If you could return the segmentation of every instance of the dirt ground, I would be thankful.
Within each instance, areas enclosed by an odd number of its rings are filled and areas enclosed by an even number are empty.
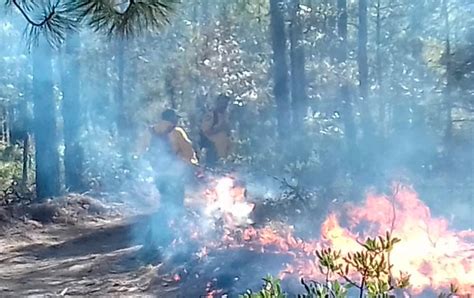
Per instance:
[[[116,208],[107,207],[108,210],[97,212],[84,212],[79,217],[77,212],[69,212],[69,219],[55,211],[55,219],[39,218],[39,220],[30,219],[35,212],[29,212],[28,216],[15,217],[8,221],[4,209],[0,229],[0,296],[5,297],[32,296],[49,296],[130,295],[142,295],[160,293],[159,297],[178,297],[177,289],[166,275],[158,273],[162,264],[152,265],[145,265],[135,260],[138,246],[131,246],[129,231],[145,215],[124,217]],[[68,206],[61,209],[70,211],[75,208]]]
[[[273,270],[278,272],[288,260],[269,254],[261,254],[247,250],[223,251],[210,252],[205,263],[189,259],[170,264],[157,256],[151,265],[138,258],[140,247],[132,241],[131,231],[148,220],[149,208],[136,208],[119,201],[117,203],[85,196],[70,195],[52,202],[16,208],[0,207],[0,297],[39,296],[43,297],[68,296],[97,296],[204,297],[213,289],[225,289],[230,297],[236,297],[248,287],[257,288],[262,282],[254,276],[262,277]],[[469,229],[472,223],[471,212],[467,212],[469,216],[459,219],[458,223],[466,222]],[[452,214],[462,214],[453,209]],[[209,290],[209,283],[213,283],[213,287]],[[175,280],[178,273],[180,280]]]
[[[121,204],[115,206],[90,198],[77,196],[64,198],[53,203],[29,207],[25,210],[0,209],[0,297],[36,296],[46,297],[69,296],[100,296],[203,297],[215,290],[226,289],[230,297],[236,297],[252,284],[260,286],[261,280],[255,280],[255,276],[263,276],[268,272],[262,271],[279,265],[274,256],[243,250],[211,252],[204,261],[196,260],[194,254],[185,256],[180,260],[166,261],[159,256],[153,257],[153,262],[147,262],[139,258],[141,246],[132,241],[132,231],[146,223],[150,215]],[[247,264],[242,264],[243,259],[248,260]]]

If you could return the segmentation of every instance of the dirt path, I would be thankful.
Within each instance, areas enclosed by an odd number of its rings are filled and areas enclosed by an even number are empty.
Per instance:
[[[158,257],[152,265],[144,263],[138,258],[141,246],[133,244],[131,233],[137,227],[143,227],[149,216],[141,214],[130,218],[90,216],[73,225],[64,223],[42,224],[31,220],[20,222],[0,234],[0,297],[36,296],[114,296],[187,297],[206,297],[207,293],[218,289],[220,293],[228,293],[228,296],[217,295],[212,297],[236,297],[246,290],[247,286],[259,287],[262,282],[254,276],[265,276],[269,270],[277,272],[286,258],[244,249],[226,249],[210,252],[205,261],[197,259],[193,253],[184,255],[182,259],[165,262]],[[179,273],[179,280],[174,279]],[[275,260],[282,258],[281,263]]]
[[[74,225],[66,224],[49,224],[43,225],[33,221],[19,223],[3,232],[0,239],[0,295],[4,297],[9,296],[14,297],[30,295],[52,296],[61,295],[141,295],[159,292],[161,297],[178,297],[176,290],[164,277],[159,277],[158,272],[160,266],[145,266],[136,261],[135,257],[138,247],[131,244],[128,232],[137,219],[126,219],[118,217],[100,219],[92,216],[86,220]]]

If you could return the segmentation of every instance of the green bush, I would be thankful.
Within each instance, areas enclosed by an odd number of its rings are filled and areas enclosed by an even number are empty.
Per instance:
[[[297,298],[347,298],[349,289],[354,288],[358,290],[360,297],[376,298],[377,297],[396,297],[391,293],[396,289],[405,289],[409,287],[410,283],[410,275],[400,272],[396,278],[392,273],[392,265],[390,262],[390,254],[395,244],[401,241],[399,238],[393,238],[388,231],[385,237],[381,236],[374,238],[369,238],[361,245],[363,249],[359,252],[353,253],[349,253],[344,256],[340,252],[329,248],[316,251],[319,262],[321,272],[325,277],[325,281],[321,282],[313,281],[308,283],[302,278],[301,282],[306,292],[298,295]],[[250,289],[244,294],[239,297],[243,298],[276,298],[289,297],[281,289],[281,281],[268,275],[264,280],[264,286],[259,292],[253,293]],[[441,293],[437,298],[444,298],[453,297],[458,291],[456,286],[451,285],[449,293]]]

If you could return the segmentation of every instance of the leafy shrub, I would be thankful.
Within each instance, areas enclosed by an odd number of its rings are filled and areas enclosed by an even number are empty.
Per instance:
[[[399,277],[394,277],[391,272],[392,266],[390,262],[390,254],[395,244],[401,241],[399,238],[393,238],[388,231],[384,238],[382,235],[375,238],[369,238],[362,244],[363,250],[355,253],[349,253],[345,256],[342,256],[340,251],[335,251],[329,248],[316,251],[319,262],[321,272],[325,277],[325,282],[320,282],[314,281],[308,282],[301,278],[301,282],[305,289],[305,293],[296,295],[299,298],[344,298],[348,297],[350,288],[356,288],[359,292],[359,297],[377,298],[381,297],[386,298],[395,296],[391,294],[395,289],[405,289],[409,287],[410,283],[410,275],[400,272]],[[240,296],[240,298],[284,298],[288,297],[282,290],[280,285],[281,281],[271,276],[267,276],[263,287],[259,292],[255,293],[248,289],[245,294]],[[455,297],[458,293],[458,289],[455,285],[451,285],[448,293],[440,293],[437,298],[446,298]],[[358,280],[352,279],[358,275]]]
[[[369,238],[362,244],[363,250],[355,253],[349,253],[342,257],[341,252],[329,248],[316,251],[319,262],[321,272],[325,277],[325,281],[321,282],[313,281],[308,282],[301,278],[301,282],[305,290],[305,293],[297,295],[298,298],[344,298],[349,297],[349,290],[353,288],[358,289],[360,297],[376,298],[377,297],[396,297],[391,294],[395,289],[406,289],[410,284],[410,275],[400,272],[399,277],[394,277],[391,271],[390,254],[395,244],[402,240],[392,237],[388,231],[385,237],[381,236],[374,238]],[[244,294],[239,298],[280,298],[289,297],[282,290],[280,283],[281,281],[271,276],[267,276],[264,280],[264,287],[258,292],[254,294],[250,289]],[[452,284],[448,293],[441,293],[437,298],[444,298],[453,297],[457,294],[458,288]]]
[[[263,279],[264,281],[264,285],[262,289],[257,293],[253,293],[251,290],[247,290],[247,292],[239,297],[240,298],[286,298],[287,296],[288,295],[284,294],[281,288],[280,280],[268,275],[267,277]]]

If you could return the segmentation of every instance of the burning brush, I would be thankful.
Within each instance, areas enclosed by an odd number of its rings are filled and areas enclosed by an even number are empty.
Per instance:
[[[231,230],[248,226],[254,224],[250,217],[255,208],[255,203],[248,202],[246,188],[235,178],[231,176],[224,176],[224,177],[210,180],[203,191],[198,193],[197,197],[192,199],[197,207],[200,211],[202,217],[215,224],[220,224],[224,227]]]
[[[225,177],[216,181],[214,186],[209,189],[208,190],[205,195],[207,202],[205,209],[205,215],[216,218],[222,218],[225,224],[230,227],[245,226],[249,225],[253,223],[249,216],[255,207],[254,203],[247,202],[246,197],[246,189],[231,177]]]
[[[460,293],[471,293],[474,289],[474,233],[470,231],[455,231],[449,228],[447,220],[432,216],[428,207],[411,187],[397,187],[391,196],[369,194],[365,203],[361,205],[349,204],[329,214],[321,226],[319,239],[303,239],[296,237],[294,229],[283,222],[279,225],[255,226],[250,218],[255,210],[256,202],[249,202],[245,187],[230,175],[209,181],[208,188],[198,195],[202,208],[202,216],[212,222],[219,222],[225,228],[215,241],[202,243],[206,248],[201,250],[201,259],[215,251],[225,252],[231,249],[246,250],[267,255],[286,255],[292,257],[289,262],[281,265],[280,278],[302,277],[308,280],[325,280],[326,276],[320,272],[318,253],[329,247],[336,251],[340,251],[343,256],[356,253],[361,250],[361,244],[369,237],[384,235],[388,231],[401,241],[394,246],[390,253],[390,260],[393,272],[403,272],[410,276],[410,293],[416,296],[426,291],[439,291],[447,288],[452,284],[458,285]],[[212,234],[220,233],[214,224]],[[348,272],[349,276],[357,277],[357,272]],[[194,239],[205,239],[199,235]]]

